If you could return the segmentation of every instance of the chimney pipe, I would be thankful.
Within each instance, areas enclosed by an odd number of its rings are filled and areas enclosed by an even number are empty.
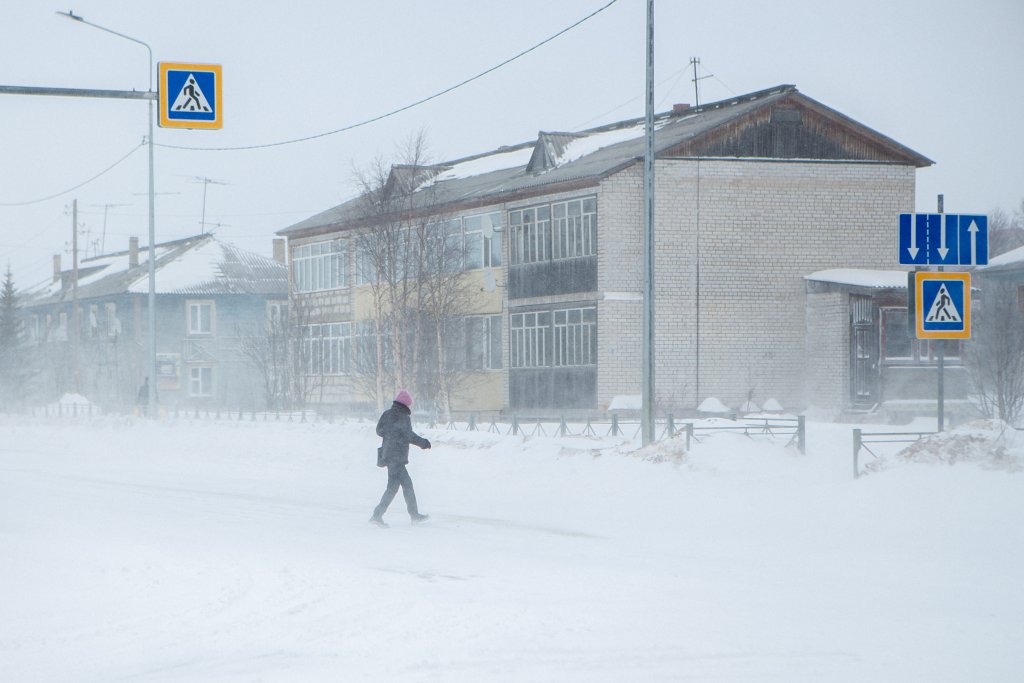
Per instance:
[[[58,282],[61,278],[61,255],[56,253],[53,257],[53,282]]]
[[[138,237],[132,236],[129,240],[129,267],[135,267],[139,265],[139,242]]]
[[[273,241],[273,259],[277,262],[286,265],[286,240],[283,238],[275,238]]]

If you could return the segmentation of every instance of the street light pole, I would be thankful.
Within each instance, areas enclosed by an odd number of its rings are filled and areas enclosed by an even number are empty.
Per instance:
[[[656,357],[655,350],[655,328],[654,305],[655,279],[654,266],[654,128],[654,0],[648,0],[647,7],[645,142],[643,183],[644,188],[643,281],[642,382],[642,445],[647,446],[655,440],[656,407],[655,374]]]
[[[147,118],[148,126],[148,154],[149,178],[148,182],[149,204],[148,313],[148,367],[149,387],[147,400],[148,408],[148,415],[156,417],[156,345],[155,300],[155,202],[153,116],[153,99],[149,97]],[[143,41],[85,20],[81,17],[70,12],[57,12],[59,15],[144,46],[147,50],[149,58],[148,72],[149,82],[148,93],[153,94],[153,62],[152,51],[149,45]]]

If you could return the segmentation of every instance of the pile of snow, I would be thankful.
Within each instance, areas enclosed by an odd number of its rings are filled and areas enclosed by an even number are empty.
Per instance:
[[[955,465],[961,463],[971,463],[983,468],[1016,472],[1024,469],[1024,433],[1016,430],[1002,421],[982,419],[973,421],[951,430],[923,437],[892,457],[875,460],[866,466],[866,471],[879,471],[898,465],[913,463]]]
[[[83,415],[88,414],[98,415],[100,411],[99,407],[83,395],[76,393],[65,393],[55,402],[49,404],[50,411],[62,414],[67,414],[74,413]]]
[[[638,411],[642,410],[642,395],[619,395],[614,397],[609,404],[608,411]]]
[[[718,399],[714,397],[709,397],[702,402],[698,407],[698,412],[709,413],[728,413],[732,411],[723,403]]]
[[[774,413],[776,412],[780,413],[785,411],[780,402],[774,398],[770,398],[766,400],[762,408],[766,412]]]

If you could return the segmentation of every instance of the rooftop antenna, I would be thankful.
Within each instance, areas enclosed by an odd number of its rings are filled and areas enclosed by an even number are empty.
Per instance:
[[[694,84],[695,96],[695,108],[700,106],[698,82],[700,80],[712,77],[714,74],[709,74],[702,76],[698,76],[697,69],[701,62],[699,57],[691,57],[690,64],[693,66],[694,76],[691,80]]]
[[[206,209],[206,203],[207,187],[209,184],[222,185],[228,185],[227,182],[217,180],[206,177],[200,177],[196,176],[193,181],[197,183],[201,182],[204,186],[203,193],[202,213],[201,222],[201,234],[206,234],[206,229],[205,217]]]
[[[105,237],[108,213],[109,208],[114,208],[130,206],[130,204],[103,204],[99,205],[90,205],[95,208],[104,208],[103,217],[103,224],[99,249],[99,254],[105,254]]]

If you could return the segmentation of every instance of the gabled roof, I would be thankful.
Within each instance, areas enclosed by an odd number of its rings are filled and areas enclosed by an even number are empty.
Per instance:
[[[660,157],[698,157],[815,159],[892,163],[920,167],[933,164],[928,158],[800,93],[793,85],[785,85],[697,107],[675,110],[655,116],[655,154]],[[596,184],[603,178],[643,159],[645,123],[640,117],[578,132],[541,132],[535,140],[427,167],[423,175],[404,169],[402,177],[426,178],[417,187],[412,200],[420,196],[423,208],[483,205]],[[277,232],[292,237],[326,232],[358,223],[364,216],[361,199],[356,198]]]
[[[986,266],[979,266],[976,270],[983,274],[998,273],[1003,273],[1017,271],[1024,273],[1024,246],[1022,246],[991,258]]]
[[[287,267],[269,258],[245,251],[233,245],[219,240],[209,233],[156,245],[156,294],[210,296],[230,294],[287,295]],[[80,300],[148,294],[148,245],[138,248],[138,265],[130,265],[130,254],[127,250],[84,259],[78,265],[78,296]],[[72,295],[71,282],[73,275],[71,270],[63,270],[60,280],[49,281],[25,291],[25,304],[30,307],[69,301]]]

